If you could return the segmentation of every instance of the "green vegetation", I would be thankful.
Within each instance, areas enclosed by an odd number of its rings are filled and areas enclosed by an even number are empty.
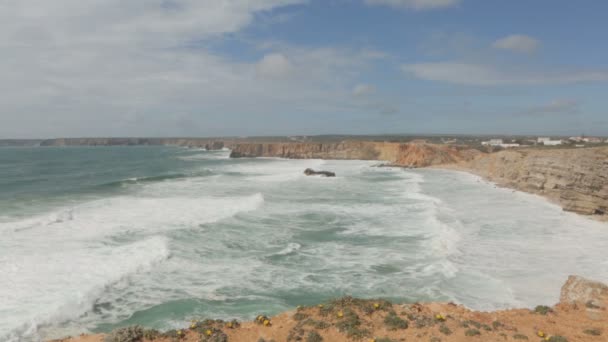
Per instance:
[[[298,312],[293,315],[293,319],[297,321],[301,321],[309,317],[309,315],[304,313]]]
[[[493,321],[492,323],[492,327],[496,330],[500,329],[498,328],[503,328],[504,326],[504,324],[502,322],[498,321]]]
[[[379,338],[375,339],[375,342],[393,342],[395,341],[387,337],[382,337],[384,338]]]
[[[326,322],[320,321],[319,321],[312,319],[308,319],[302,323],[305,325],[309,325],[317,329],[322,329],[320,330],[326,329],[332,325]]]
[[[552,336],[547,340],[550,342],[568,342],[568,341],[565,337],[557,335],[556,336]]]
[[[442,334],[447,335],[451,335],[452,333],[452,331],[444,324],[442,324],[439,328],[439,330]]]
[[[467,329],[465,332],[465,336],[477,336],[481,335],[480,331],[477,329]]]
[[[520,334],[515,334],[514,336],[513,334],[513,339],[520,340],[528,340],[528,337],[526,335]]]
[[[602,332],[600,329],[594,328],[592,329],[587,329],[583,331],[586,334],[594,336],[599,336],[603,333]]]
[[[365,337],[370,335],[369,331],[365,329],[360,328],[361,322],[358,315],[350,309],[345,309],[343,317],[336,325],[337,329],[341,332],[346,333],[349,338],[358,339]]]
[[[315,331],[310,331],[306,338],[306,342],[322,342],[323,340],[322,336],[318,333]]]
[[[145,329],[143,333],[143,338],[147,340],[154,340],[158,338],[162,335],[158,330],[152,329]]]
[[[384,324],[387,326],[389,330],[393,330],[406,329],[408,328],[408,322],[402,319],[393,311],[386,316],[384,320]]]
[[[547,315],[549,313],[553,312],[553,311],[550,307],[542,305],[539,305],[538,307],[537,305],[534,311],[539,314],[543,315]]]
[[[131,326],[123,328],[117,329],[113,331],[105,337],[105,342],[138,342],[142,340],[144,336],[144,329],[140,326]]]

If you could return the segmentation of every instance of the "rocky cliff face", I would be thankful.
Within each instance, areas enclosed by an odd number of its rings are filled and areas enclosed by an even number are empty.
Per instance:
[[[480,156],[460,165],[466,170],[480,175],[501,185],[525,191],[542,195],[559,203],[566,210],[588,215],[598,215],[606,219],[608,215],[608,148],[604,147],[597,148],[573,149],[539,149],[504,151]]]
[[[444,145],[360,141],[345,141],[337,143],[237,143],[233,146],[231,157],[235,158],[246,157],[275,157],[299,159],[341,159],[374,160],[385,161],[393,165],[408,167],[423,167],[433,165],[452,163],[470,159],[470,155],[455,147]]]

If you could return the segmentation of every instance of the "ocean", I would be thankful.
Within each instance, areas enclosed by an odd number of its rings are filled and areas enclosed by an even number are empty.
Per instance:
[[[427,169],[375,168],[378,162],[358,161],[258,159],[229,159],[229,151],[206,151],[176,147],[137,147],[0,148],[0,341],[35,341],[85,332],[106,332],[118,327],[136,324],[159,329],[182,327],[192,318],[227,318],[250,319],[261,312],[270,315],[346,295],[367,298],[379,297],[402,302],[427,301],[453,301],[479,311],[557,303],[560,288],[570,273],[608,282],[608,226],[565,211],[540,197],[498,187],[475,176],[461,172]],[[308,177],[302,173],[305,168],[334,171],[336,178]]]

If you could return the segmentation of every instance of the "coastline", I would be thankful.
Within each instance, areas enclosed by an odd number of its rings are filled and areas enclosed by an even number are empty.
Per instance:
[[[174,330],[163,333],[136,327],[119,329],[107,334],[83,335],[56,340],[51,342],[117,342],[156,341],[160,342],[179,341],[197,342],[246,341],[258,342],[283,341],[305,341],[309,342],[332,341],[373,341],[377,342],[400,341],[452,341],[456,342],[473,341],[508,341],[535,340],[559,342],[605,341],[608,334],[608,285],[574,276],[570,276],[562,288],[559,302],[552,307],[538,306],[533,309],[515,309],[486,312],[471,311],[463,306],[450,303],[425,303],[395,304],[380,299],[364,300],[347,297],[308,307],[302,307],[271,317],[260,315],[255,321],[245,322],[209,320],[193,321],[184,325],[183,329]]]

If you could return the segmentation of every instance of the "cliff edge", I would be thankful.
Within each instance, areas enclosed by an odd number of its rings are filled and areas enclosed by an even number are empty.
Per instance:
[[[163,333],[138,327],[129,327],[116,330],[106,335],[87,335],[59,340],[54,342],[171,342],[175,341],[194,342],[257,342],[284,341],[329,342],[362,341],[385,342],[410,341],[448,342],[482,341],[486,342],[501,341],[602,342],[608,341],[608,289],[607,285],[571,275],[562,289],[560,302],[553,307],[539,306],[533,309],[517,309],[488,312],[477,312],[453,303],[427,303],[395,304],[382,299],[366,300],[347,297],[308,307],[299,307],[295,310],[270,317],[261,314],[252,322],[225,321],[208,319],[191,321],[188,327]]]
[[[339,159],[362,160],[375,160],[384,161],[396,166],[409,167],[424,167],[434,165],[457,163],[471,159],[476,153],[461,147],[421,143],[403,143],[360,141],[345,141],[334,143],[314,143],[310,142],[302,143],[237,143],[232,145],[231,158],[254,157],[274,157],[298,159]]]
[[[489,154],[480,155],[468,161],[458,163],[453,167],[477,174],[499,185],[541,195],[561,205],[565,210],[587,215],[593,215],[603,220],[608,219],[608,147],[569,149],[540,149],[510,150]]]

